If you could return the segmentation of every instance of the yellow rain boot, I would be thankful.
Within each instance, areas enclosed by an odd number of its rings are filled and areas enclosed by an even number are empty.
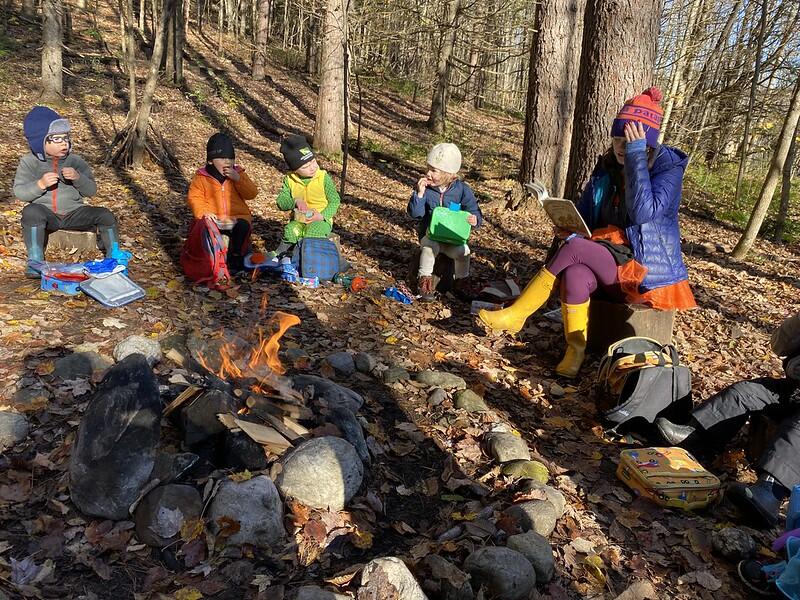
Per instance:
[[[520,297],[509,307],[501,310],[489,311],[483,309],[479,311],[478,318],[483,324],[495,331],[504,331],[515,335],[522,329],[527,318],[545,304],[555,286],[557,281],[556,277],[545,268],[542,268],[521,293]]]
[[[587,340],[589,305],[589,300],[584,303],[575,305],[562,304],[562,311],[567,349],[563,358],[556,368],[556,374],[569,378],[576,378],[584,359]]]

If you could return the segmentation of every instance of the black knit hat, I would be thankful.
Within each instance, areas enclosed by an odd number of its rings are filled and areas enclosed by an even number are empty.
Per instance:
[[[314,158],[315,156],[308,142],[304,136],[300,135],[289,135],[284,138],[281,143],[280,150],[289,168],[293,171],[295,171]]]
[[[232,138],[226,134],[222,133],[216,133],[210,137],[207,143],[207,161],[210,162],[214,159],[222,158],[233,159],[235,158],[235,152]]]

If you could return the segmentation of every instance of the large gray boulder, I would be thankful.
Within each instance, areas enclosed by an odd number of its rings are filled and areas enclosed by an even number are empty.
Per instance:
[[[536,583],[536,575],[533,567],[526,557],[518,552],[506,547],[484,547],[475,551],[468,556],[463,565],[464,570],[472,576],[472,584],[474,589],[479,589],[482,585],[490,597],[500,600],[527,600]]]
[[[130,505],[137,499],[153,470],[160,433],[161,403],[156,379],[144,356],[134,353],[110,369],[96,390],[82,418],[72,451],[69,472],[69,484],[72,501],[80,511],[88,515],[115,520],[127,519]]]
[[[294,389],[303,393],[309,392],[313,400],[324,404],[329,407],[342,406],[349,409],[352,413],[357,413],[364,402],[363,397],[359,394],[348,388],[339,385],[328,379],[312,375],[297,375],[292,377],[292,385]]]
[[[162,357],[161,347],[158,340],[138,335],[132,335],[118,342],[113,351],[113,357],[118,362],[130,355],[135,353],[139,353],[144,355],[151,367],[160,361]]]
[[[428,370],[424,370],[416,374],[415,380],[424,385],[435,387],[440,387],[444,389],[466,389],[466,383],[464,379],[457,375],[447,372]]]
[[[364,469],[363,463],[355,449],[348,441],[335,437],[321,437],[305,441],[281,459],[275,483],[282,494],[296,499],[308,506],[316,508],[329,508],[334,511],[343,509],[346,504],[355,494],[362,482]]]
[[[26,438],[28,434],[29,428],[27,418],[23,414],[7,411],[0,411],[0,452],[12,447]]]
[[[552,548],[549,541],[544,537],[533,531],[529,531],[524,533],[510,536],[507,541],[507,547],[520,553],[527,558],[533,567],[536,574],[536,580],[539,584],[548,582],[552,579],[555,568]]]
[[[521,532],[531,531],[532,530],[541,535],[547,537],[551,534],[554,529],[558,519],[558,515],[555,506],[548,500],[532,500],[513,505],[505,510],[505,514],[513,520],[518,526]]]
[[[222,526],[219,520],[225,517],[239,523],[239,531],[228,538],[227,543],[233,545],[249,544],[261,548],[268,548],[282,541],[286,535],[283,523],[283,505],[277,490],[271,479],[263,475],[241,482],[226,480],[222,483],[212,502],[209,514],[213,528]]]
[[[138,505],[135,511],[136,534],[140,541],[151,546],[163,547],[177,540],[183,523],[199,517],[202,510],[202,500],[198,490],[188,485],[169,484],[157,487],[148,493]]]
[[[364,568],[362,572],[361,585],[358,592],[357,600],[383,600],[391,598],[393,600],[427,600],[427,597],[412,574],[401,559],[394,557],[385,557],[372,560]]]

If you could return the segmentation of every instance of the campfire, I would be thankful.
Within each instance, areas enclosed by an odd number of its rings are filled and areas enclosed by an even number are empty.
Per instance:
[[[217,390],[237,399],[238,405],[235,411],[217,413],[216,417],[224,427],[233,432],[240,430],[271,453],[277,456],[309,436],[309,432],[297,419],[310,419],[313,415],[307,407],[303,395],[294,388],[290,379],[284,376],[287,370],[279,358],[280,340],[289,329],[302,321],[295,315],[277,311],[264,327],[258,327],[248,340],[246,332],[233,333],[223,330],[206,342],[197,342],[190,347],[190,356],[185,356],[173,348],[168,354],[169,358],[195,372],[199,379],[197,384],[191,385],[166,408],[165,415],[188,405],[209,390]],[[262,300],[262,313],[265,304]]]

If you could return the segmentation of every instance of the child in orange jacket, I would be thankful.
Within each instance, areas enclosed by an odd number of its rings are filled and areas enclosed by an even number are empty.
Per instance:
[[[250,249],[250,240],[252,215],[245,201],[254,199],[258,193],[258,189],[242,168],[234,163],[235,153],[232,139],[224,133],[216,133],[210,137],[207,143],[207,164],[197,171],[189,187],[187,201],[195,219],[210,217],[216,222],[221,232],[229,237],[227,261],[229,271],[234,274],[244,269],[244,258]]]

